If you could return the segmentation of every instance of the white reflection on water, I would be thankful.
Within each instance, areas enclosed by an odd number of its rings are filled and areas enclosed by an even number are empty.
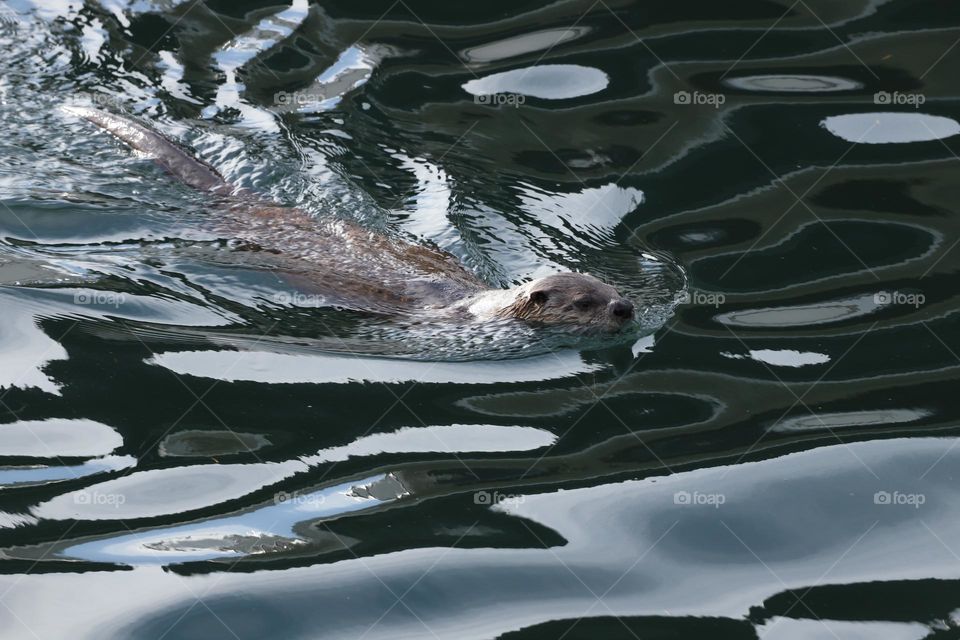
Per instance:
[[[268,552],[272,547],[286,550],[306,543],[293,530],[301,522],[346,514],[388,504],[408,494],[392,474],[386,474],[293,495],[282,491],[275,494],[273,504],[239,515],[214,519],[209,521],[161,528],[83,542],[64,550],[63,555],[74,558],[134,564],[171,563]]]
[[[50,361],[67,359],[67,352],[60,344],[47,336],[37,325],[33,314],[19,306],[14,299],[4,297],[0,298],[0,303],[4,306],[3,321],[0,325],[0,350],[3,354],[3,364],[0,368],[0,389],[11,387],[35,387],[50,393],[59,394],[60,385],[43,372],[44,366]]]
[[[585,187],[578,192],[564,193],[554,193],[529,185],[520,185],[519,196],[523,209],[535,216],[542,222],[567,233],[571,227],[579,232],[575,237],[590,245],[601,246],[596,239],[607,237],[622,221],[624,217],[636,210],[644,201],[644,191],[630,187],[621,187],[613,182],[599,187]]]
[[[606,88],[609,82],[607,74],[595,68],[570,64],[556,64],[552,65],[540,65],[493,74],[466,82],[463,86],[464,90],[475,96],[484,96],[502,93],[518,94],[543,99],[566,99],[594,94]]]
[[[107,425],[87,419],[52,419],[20,421],[7,424],[0,424],[0,456],[22,456],[48,458],[61,457],[90,457],[108,454],[123,444],[122,438],[118,432]]]
[[[743,359],[748,357],[756,361],[775,366],[800,367],[828,363],[830,359],[829,355],[816,352],[802,352],[794,350],[784,349],[773,350],[768,348],[760,350],[750,350],[747,355],[722,352],[721,355],[731,359]]]
[[[339,105],[344,95],[366,83],[381,60],[389,52],[383,47],[362,47],[354,45],[342,52],[335,62],[311,83],[308,87],[290,92],[281,92],[275,95],[277,103],[273,109],[279,112],[315,112],[333,109]]]
[[[362,437],[347,445],[325,449],[312,456],[300,459],[309,464],[345,460],[350,457],[368,456],[384,453],[442,452],[447,453],[527,451],[549,446],[555,442],[556,436],[548,431],[534,427],[456,424],[443,426],[408,427],[389,433],[380,433]]]
[[[727,325],[747,327],[779,327],[804,326],[826,324],[868,315],[877,311],[883,307],[875,300],[875,294],[866,295],[806,304],[741,310],[717,315],[716,320]]]
[[[783,640],[825,640],[841,638],[845,640],[874,640],[878,638],[885,640],[915,640],[929,637],[930,630],[926,625],[915,622],[882,622],[878,621],[810,619],[806,620],[781,617],[774,617],[765,625],[758,626],[757,631],[760,638]]]
[[[422,383],[471,384],[535,381],[558,379],[599,370],[603,365],[586,363],[577,351],[567,350],[551,354],[516,360],[457,362],[430,362],[367,358],[321,354],[292,354],[256,351],[238,353],[233,351],[187,351],[158,353],[145,361],[149,364],[159,365],[179,374],[230,381],[253,381],[274,384],[307,383],[347,384],[357,382],[375,382],[396,383],[416,380]]]
[[[855,90],[862,87],[861,83],[841,77],[801,74],[786,75],[768,74],[737,77],[724,80],[725,84],[736,89],[763,92],[794,92],[803,93],[845,91]]]
[[[0,487],[6,487],[18,485],[40,484],[75,479],[99,473],[116,471],[132,467],[137,464],[137,459],[131,456],[106,456],[86,461],[79,465],[57,466],[36,465],[21,467],[12,467],[0,468]]]
[[[524,451],[548,446],[556,440],[551,432],[530,427],[479,425],[453,425],[402,429],[396,432],[366,436],[346,446],[327,449],[293,463],[264,465],[207,465],[142,472],[60,496],[16,517],[110,519],[143,517],[194,509],[237,497],[305,469],[307,464],[345,460],[349,457],[391,452],[434,452]],[[393,473],[308,492],[274,494],[274,503],[237,515],[216,518],[198,523],[167,527],[82,542],[62,552],[70,557],[135,564],[180,562],[219,557],[287,551],[308,542],[293,531],[298,522],[339,515],[388,503],[408,493]],[[265,482],[262,478],[264,469],[272,476]]]
[[[461,53],[462,58],[468,62],[475,63],[487,63],[506,59],[545,49],[550,49],[562,43],[581,37],[589,31],[588,27],[579,26],[567,28],[549,29],[509,37],[485,44],[464,49]]]
[[[33,525],[37,523],[37,519],[27,514],[13,513],[9,513],[0,511],[0,529],[14,528],[24,526]]]
[[[424,158],[412,157],[399,152],[392,155],[399,161],[402,168],[412,173],[417,183],[415,194],[411,196],[410,201],[404,208],[410,208],[410,215],[402,215],[402,228],[414,236],[429,239],[442,249],[456,253],[456,246],[461,243],[460,233],[448,218],[451,207],[453,193],[448,175],[441,165],[434,164]]]
[[[655,478],[528,494],[489,508],[556,532],[564,542],[546,549],[534,538],[528,548],[414,548],[304,567],[278,567],[278,571],[196,573],[187,577],[145,566],[129,571],[0,576],[0,587],[9,593],[3,602],[19,616],[31,616],[35,632],[44,637],[130,637],[132,629],[167,629],[177,621],[178,634],[201,636],[210,615],[184,615],[198,595],[226,621],[243,620],[250,601],[276,615],[262,618],[258,632],[282,615],[307,629],[322,626],[325,638],[356,638],[358,628],[369,629],[369,638],[422,637],[423,625],[408,615],[391,616],[376,624],[397,598],[382,585],[414,585],[409,597],[419,616],[438,637],[492,637],[539,622],[595,615],[596,593],[605,593],[603,615],[624,616],[722,616],[739,619],[772,595],[822,584],[845,585],[858,593],[856,584],[887,580],[956,579],[958,566],[950,551],[936,540],[955,540],[960,529],[953,479],[960,455],[951,438],[908,438],[839,445],[723,468],[702,469]],[[168,548],[182,548],[183,559],[229,553],[198,548],[202,535],[226,541],[231,524],[223,521],[128,534],[118,539],[89,542],[67,550],[68,556],[119,561],[126,556],[146,563],[148,553],[176,557]],[[267,526],[281,514],[285,522],[390,503],[394,499],[363,499],[347,484],[307,500],[299,516],[289,502],[255,511]],[[923,508],[877,502],[875,493],[897,491],[926,496]],[[684,494],[723,495],[721,507],[677,499]],[[238,522],[237,536],[265,531],[254,521]],[[819,514],[818,527],[809,527],[811,514]],[[407,518],[422,514],[411,508]]]
[[[843,412],[825,413],[793,417],[779,421],[769,430],[776,432],[795,432],[800,431],[895,424],[914,422],[933,415],[932,411],[925,409],[878,409]]]
[[[837,115],[828,117],[821,122],[821,126],[837,137],[851,142],[871,144],[922,142],[946,138],[960,133],[960,123],[950,118],[921,113],[893,112],[874,112]]]
[[[248,104],[240,96],[246,90],[238,72],[242,67],[292,33],[306,18],[309,8],[307,0],[294,0],[290,6],[278,13],[265,18],[250,32],[237,35],[213,56],[225,80],[218,86],[214,103],[203,109],[204,117],[211,118],[221,111],[229,108],[238,110],[242,115],[242,124],[254,128],[278,134],[279,129],[271,114]]]
[[[307,466],[297,460],[280,463],[238,464],[233,465],[209,464],[142,471],[118,478],[91,485],[79,490],[59,495],[32,508],[31,513],[39,518],[53,519],[114,520],[149,517],[186,512],[207,507],[244,496],[259,489],[276,483],[298,472],[306,470]]]

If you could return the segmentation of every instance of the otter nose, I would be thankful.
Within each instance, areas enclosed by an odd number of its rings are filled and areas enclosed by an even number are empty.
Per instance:
[[[613,315],[624,320],[629,319],[633,314],[633,305],[629,300],[621,299],[613,303],[612,310]]]

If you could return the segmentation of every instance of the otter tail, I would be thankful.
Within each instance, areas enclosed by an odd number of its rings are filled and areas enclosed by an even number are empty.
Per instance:
[[[129,117],[85,107],[72,107],[64,107],[69,112],[84,118],[113,135],[131,147],[150,156],[167,171],[182,182],[196,189],[210,191],[226,195],[235,194],[237,190],[222,177],[213,167],[202,161],[195,158],[179,146],[155,131]]]

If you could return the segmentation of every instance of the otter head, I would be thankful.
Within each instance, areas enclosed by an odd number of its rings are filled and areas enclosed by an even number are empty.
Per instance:
[[[543,325],[563,325],[580,328],[586,331],[595,330],[611,332],[620,331],[634,316],[633,304],[619,294],[615,288],[590,275],[570,272],[539,278],[516,288],[514,301],[497,315],[516,318]]]

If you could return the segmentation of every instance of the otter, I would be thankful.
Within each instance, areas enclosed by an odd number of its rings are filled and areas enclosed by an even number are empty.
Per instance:
[[[272,267],[299,290],[320,296],[324,304],[375,313],[425,315],[436,317],[468,317],[478,321],[513,318],[535,325],[567,327],[575,331],[617,332],[633,319],[634,305],[613,287],[588,274],[569,272],[548,275],[509,289],[493,289],[460,263],[456,257],[436,247],[395,239],[344,220],[321,220],[299,209],[264,200],[261,195],[228,183],[216,169],[200,160],[153,129],[129,117],[87,107],[67,107],[67,111],[88,120],[136,150],[146,154],[176,178],[190,187],[214,194],[220,215],[218,224],[238,242],[239,248],[270,253]]]

